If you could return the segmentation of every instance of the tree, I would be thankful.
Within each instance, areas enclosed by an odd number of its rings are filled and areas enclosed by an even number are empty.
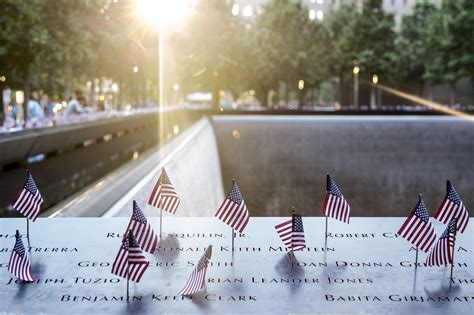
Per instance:
[[[343,33],[342,44],[344,51],[353,51],[353,56],[361,69],[361,76],[367,78],[371,78],[372,74],[376,74],[380,77],[389,73],[392,67],[393,53],[395,46],[395,36],[393,16],[384,12],[382,8],[382,0],[367,0],[363,2],[362,13],[354,15],[354,21],[351,26],[351,30]]]
[[[422,94],[422,90],[424,81],[425,68],[426,59],[430,51],[427,42],[426,30],[429,22],[433,14],[437,13],[437,9],[432,3],[425,0],[426,1],[416,3],[411,14],[405,15],[402,19],[401,27],[398,40],[396,44],[395,63],[394,71],[393,75],[396,80],[400,82],[415,82],[417,87],[417,94]]]
[[[352,36],[354,19],[359,14],[354,5],[343,4],[336,10],[331,10],[324,21],[324,25],[328,32],[329,39],[328,44],[328,48],[331,52],[328,63],[330,73],[337,78],[338,85],[336,98],[340,104],[346,103],[344,100],[344,84],[346,79],[352,76],[353,61],[355,56],[352,46],[345,43]]]
[[[212,91],[213,97],[213,105],[217,106],[219,99],[219,91],[235,89],[237,84],[236,79],[241,72],[242,62],[240,55],[242,48],[241,42],[243,29],[241,21],[237,18],[231,15],[231,9],[226,1],[214,0],[197,2],[192,15],[188,17],[183,30],[170,39],[175,60],[178,65],[179,79],[185,93],[197,90]]]
[[[4,0],[2,4],[2,14],[0,18],[0,29],[2,33],[0,40],[0,68],[9,72],[14,88],[23,88],[27,95],[33,82],[36,89],[44,86],[43,78],[46,78],[48,82],[47,86],[50,93],[58,78],[62,81],[71,81],[73,76],[71,71],[68,78],[66,68],[74,66],[86,72],[84,68],[95,52],[90,40],[90,31],[96,24],[94,19],[98,16],[99,8],[106,1],[102,0],[84,0],[78,1],[56,0],[38,0],[26,1]]]
[[[321,23],[309,20],[307,8],[298,3],[286,0],[274,0],[263,7],[264,13],[258,17],[254,27],[250,33],[250,40],[248,49],[251,53],[252,62],[248,71],[249,77],[248,81],[255,87],[257,94],[263,105],[267,105],[267,96],[270,90],[278,91],[279,84],[283,83],[286,88],[285,97],[287,102],[290,94],[297,90],[299,80],[305,80],[305,89],[298,92],[300,105],[302,105],[306,92],[318,88],[320,83],[328,76],[328,35]]]
[[[447,83],[450,87],[450,104],[455,104],[455,85],[458,80],[464,77],[469,77],[474,78],[474,47],[472,44],[474,40],[472,31],[474,28],[474,2],[469,0],[460,0],[458,1],[443,1],[441,10],[430,17],[427,30],[427,46],[429,53],[425,61],[425,69],[424,78],[433,84],[442,83]]]
[[[0,38],[0,68],[5,70],[14,87],[22,86],[27,95],[30,90],[30,82],[31,68],[34,62],[37,52],[48,43],[48,33],[41,25],[41,18],[40,13],[42,4],[41,0],[23,1],[6,0],[2,2],[2,13],[0,16],[0,31],[2,35]]]
[[[248,71],[250,79],[257,92],[257,95],[263,105],[267,106],[267,97],[270,90],[278,90],[278,86],[280,82],[285,83],[287,100],[291,87],[296,86],[298,80],[300,76],[297,70],[304,62],[307,57],[306,52],[300,50],[300,45],[301,32],[303,28],[300,23],[307,20],[307,15],[302,16],[300,8],[298,4],[285,0],[280,1],[273,1],[264,6],[264,12],[256,21],[255,26],[250,35],[251,41],[251,50],[253,63]]]
[[[332,53],[331,49],[329,33],[320,21],[308,21],[304,26],[304,32],[301,37],[301,49],[306,52],[307,58],[300,63],[300,67],[297,72],[301,75],[300,79],[303,79],[305,83],[304,94],[301,90],[300,97],[300,107],[303,103],[303,97],[308,95],[309,93],[320,90],[320,85],[330,77],[330,62]]]
[[[88,67],[97,54],[93,39],[93,33],[100,29],[99,9],[103,4],[104,0],[97,0],[93,1],[89,0],[72,1],[64,0],[43,0],[40,13],[41,17],[41,25],[46,31],[48,35],[47,45],[42,49],[38,55],[38,59],[41,60],[40,65],[47,71],[48,77],[53,76],[58,76],[62,78],[63,97],[67,98],[71,95],[73,87],[73,81],[74,77],[79,77],[88,73],[90,69]],[[61,14],[57,14],[59,6],[61,9]]]

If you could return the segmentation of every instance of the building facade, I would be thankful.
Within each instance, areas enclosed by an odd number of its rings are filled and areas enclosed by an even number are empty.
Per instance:
[[[348,4],[352,3],[361,8],[364,0],[300,0],[302,4],[308,8],[308,17],[313,20],[317,19],[322,21],[331,9],[336,9],[343,4]],[[233,0],[232,13],[237,16],[241,16],[245,18],[253,18],[263,13],[263,6],[271,0]],[[382,7],[388,13],[393,14],[397,29],[401,24],[402,16],[411,13],[414,6],[419,0],[383,0]],[[442,0],[431,0],[436,6],[440,7]]]

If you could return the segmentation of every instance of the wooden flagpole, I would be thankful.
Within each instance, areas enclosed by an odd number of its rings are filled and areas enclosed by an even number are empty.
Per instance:
[[[417,245],[416,249],[416,253],[415,264],[415,269],[417,268],[418,262],[419,247]],[[422,196],[422,194],[419,194],[419,200],[421,200]]]
[[[452,259],[451,265],[450,280],[450,288],[451,288],[453,280],[453,275],[454,261],[455,245],[456,241],[457,227],[457,219],[454,219],[455,232],[454,233],[454,239],[452,253],[451,259]]]
[[[27,234],[28,248],[31,249],[30,239],[29,234],[29,220],[30,219],[26,218],[27,222]],[[31,255],[30,258],[31,260]]]
[[[415,264],[415,268],[417,268],[418,262],[418,258],[419,248],[417,245],[416,250],[416,257]]]
[[[27,234],[28,246],[30,247],[29,229],[29,221],[28,217],[26,217],[27,225]],[[27,182],[28,180],[29,169],[26,169],[26,170]]]
[[[232,251],[234,251],[234,241],[235,235],[234,231],[235,232],[234,228],[230,228],[232,229]],[[233,188],[236,183],[235,179],[233,177],[232,181],[231,192]]]
[[[328,227],[328,217],[326,211],[324,210],[326,214],[325,225],[325,249],[324,247],[325,253],[327,249],[327,245]],[[329,175],[327,172],[326,176],[327,180],[326,189],[326,195],[328,191],[329,181]]]
[[[130,272],[128,269],[127,278],[127,303],[129,300],[129,282],[130,276]]]
[[[20,236],[19,230],[16,230],[16,234],[14,235],[16,235],[16,239],[18,239],[22,236]]]
[[[132,233],[133,232],[129,231],[128,238],[128,245],[127,262],[127,302],[129,302],[129,289],[130,275],[130,271],[129,254],[129,248],[132,244],[133,240]]]
[[[162,211],[163,211],[160,207],[160,240],[162,237]]]
[[[326,215],[325,230],[325,252],[327,249],[327,241],[328,233],[327,235],[328,227],[328,218]]]
[[[232,233],[232,251],[234,251],[234,245],[235,231],[232,227],[231,229]]]
[[[293,245],[293,238],[292,236],[291,242],[290,257],[291,263],[291,267],[294,267],[296,258],[295,256],[294,254]],[[294,225],[293,227],[294,219],[294,215],[296,214],[296,210],[294,206],[292,208],[291,215],[292,225],[291,229],[293,234]],[[294,257],[295,257],[295,259],[293,259]]]
[[[294,227],[293,225],[294,221],[294,217],[296,213],[296,210],[294,206],[293,205],[291,213],[292,225],[292,232],[293,234]],[[291,252],[293,252],[293,238],[292,236],[291,243]]]

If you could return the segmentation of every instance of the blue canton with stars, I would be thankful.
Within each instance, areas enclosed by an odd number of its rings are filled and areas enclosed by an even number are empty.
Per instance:
[[[160,183],[163,184],[170,184],[171,186],[171,182],[164,168],[163,167],[162,172],[160,178]]]
[[[424,222],[427,223],[429,222],[429,215],[426,207],[424,202],[422,198],[420,197],[417,205],[413,211],[414,215],[416,216]]]
[[[292,223],[293,232],[304,232],[302,218],[300,215],[293,215],[293,225]]]
[[[25,253],[25,249],[23,243],[21,239],[17,237],[15,245],[14,250],[19,256],[24,257]]]
[[[36,185],[30,173],[28,173],[27,178],[27,180],[24,186],[25,189],[33,195],[35,195],[38,190]]]
[[[147,222],[147,220],[143,213],[136,202],[135,200],[133,203],[133,212],[132,219],[141,223],[146,224]]]
[[[122,249],[128,251],[129,247],[129,236],[127,233],[127,237],[123,238],[122,243]],[[130,247],[139,247],[138,243],[135,240],[132,235],[132,243]]]
[[[449,187],[447,197],[449,200],[458,205],[462,202],[461,201],[460,198],[458,194],[454,188],[451,183],[449,183]]]
[[[208,250],[206,249],[205,253],[203,255],[200,259],[198,263],[197,270],[199,271],[206,267],[207,266],[208,258],[209,260],[208,254]]]
[[[454,219],[450,221],[447,227],[441,236],[440,239],[443,238],[447,238],[451,235],[452,236],[454,236],[456,232],[456,226],[455,221]]]
[[[342,193],[336,185],[332,178],[330,176],[329,179],[328,186],[327,188],[329,193],[336,196],[336,197],[340,197],[339,198],[343,196]]]
[[[235,181],[234,181],[230,192],[229,193],[227,198],[236,203],[240,205],[242,202],[242,196],[238,187]]]

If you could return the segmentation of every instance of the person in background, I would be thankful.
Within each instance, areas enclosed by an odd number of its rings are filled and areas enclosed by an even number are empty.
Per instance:
[[[104,101],[99,99],[98,103],[97,104],[97,110],[100,111],[105,111],[105,103]]]
[[[31,94],[30,99],[27,104],[27,120],[39,120],[44,118],[44,115],[43,110],[39,103],[39,99],[38,94],[36,91]]]
[[[88,111],[86,99],[84,96],[79,96],[77,99],[81,107],[84,111]]]
[[[85,106],[85,99],[82,95],[82,92],[78,90],[79,91],[76,91],[74,95],[69,101],[66,108],[65,113],[66,116],[71,116],[87,112],[87,110],[81,105],[80,100],[82,101]]]
[[[16,122],[17,117],[18,113],[18,107],[16,103],[10,103],[9,105],[9,109],[11,105],[11,115],[12,119]]]
[[[46,96],[43,103],[44,113],[46,117],[50,118],[54,117],[54,111],[53,111],[55,103],[54,105],[54,103],[49,95],[46,95]]]

